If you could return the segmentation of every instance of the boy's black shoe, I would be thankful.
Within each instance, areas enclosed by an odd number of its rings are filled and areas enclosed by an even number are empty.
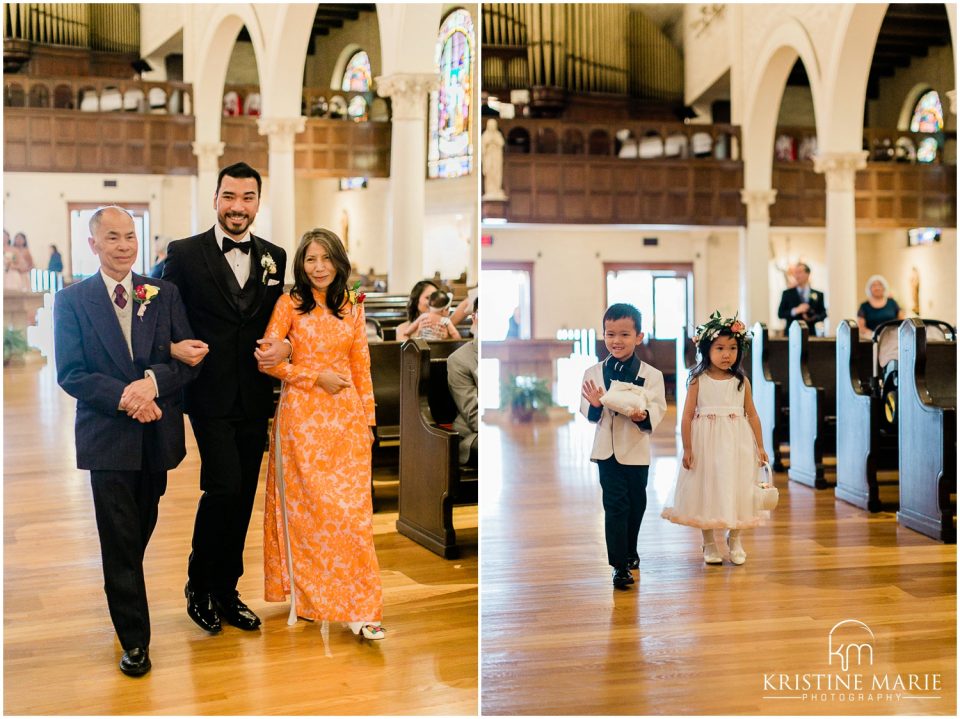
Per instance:
[[[613,568],[613,586],[616,588],[624,588],[629,585],[634,583],[634,579],[629,569],[625,566]]]
[[[629,559],[627,564],[627,568],[631,570],[639,570],[639,557],[635,557],[630,559]]]

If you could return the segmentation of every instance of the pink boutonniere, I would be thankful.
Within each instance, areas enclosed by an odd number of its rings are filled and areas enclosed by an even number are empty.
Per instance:
[[[153,285],[145,284],[134,287],[134,294],[133,298],[135,302],[139,304],[137,315],[142,321],[146,308],[150,303],[159,293],[159,288]]]

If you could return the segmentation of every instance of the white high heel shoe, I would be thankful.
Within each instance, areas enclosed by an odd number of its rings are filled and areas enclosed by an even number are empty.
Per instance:
[[[385,631],[379,623],[357,622],[347,622],[347,624],[353,634],[358,636],[362,635],[365,639],[377,641],[385,639]]]

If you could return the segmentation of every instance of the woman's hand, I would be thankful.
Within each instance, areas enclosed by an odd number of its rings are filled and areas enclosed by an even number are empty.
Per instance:
[[[643,422],[647,417],[647,410],[635,410],[629,414],[630,419],[635,422]]]
[[[763,466],[768,464],[769,460],[768,456],[765,450],[761,448],[758,452],[758,458],[759,466]]]
[[[683,468],[689,470],[693,469],[694,461],[694,457],[691,449],[684,449],[682,459],[682,464]]]
[[[316,385],[326,391],[331,395],[335,395],[344,389],[351,386],[350,376],[330,371],[332,372],[321,372],[316,381]]]

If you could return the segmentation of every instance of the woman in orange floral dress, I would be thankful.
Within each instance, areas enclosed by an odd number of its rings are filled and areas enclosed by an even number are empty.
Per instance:
[[[369,639],[382,639],[382,588],[373,538],[371,483],[371,450],[375,420],[370,360],[363,309],[347,285],[351,266],[339,237],[327,230],[315,229],[303,235],[294,259],[294,287],[277,301],[265,337],[290,340],[292,347],[291,361],[263,371],[284,381],[270,442],[264,529],[265,599],[280,602],[290,598],[290,625],[299,618],[347,622],[353,632]]]

